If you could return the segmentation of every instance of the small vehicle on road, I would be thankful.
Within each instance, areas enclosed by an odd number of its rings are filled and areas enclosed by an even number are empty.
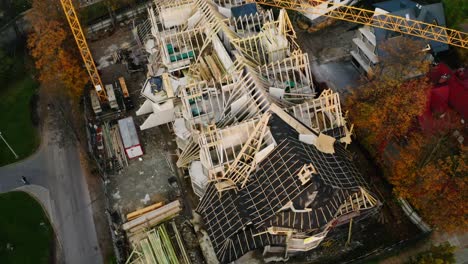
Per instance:
[[[29,185],[30,184],[26,177],[24,176],[21,177],[21,181],[22,181],[24,185]]]

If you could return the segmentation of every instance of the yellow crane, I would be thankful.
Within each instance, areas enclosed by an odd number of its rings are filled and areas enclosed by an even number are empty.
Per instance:
[[[425,39],[437,41],[451,45],[464,48],[468,48],[468,34],[460,31],[436,25],[392,15],[390,14],[377,14],[373,11],[360,8],[333,3],[328,3],[326,9],[336,5],[336,9],[326,11],[311,3],[319,4],[326,2],[323,0],[309,0],[310,2],[299,0],[249,0],[249,1],[264,5],[292,10],[305,13],[317,13],[332,18],[361,24],[384,29],[418,37]],[[65,14],[93,85],[98,95],[101,102],[107,101],[107,96],[99,74],[88,46],[73,4],[71,0],[60,0],[62,6]]]
[[[107,96],[99,74],[90,51],[74,7],[72,1],[73,0],[60,0],[62,6],[72,32],[84,62],[94,88],[96,91],[100,101],[103,102],[107,101]]]
[[[253,2],[264,5],[298,11],[299,12],[313,14],[321,14],[327,17],[356,23],[384,29],[418,37],[429,40],[432,40],[463,48],[468,48],[468,35],[467,33],[444,27],[419,21],[409,19],[389,14],[376,13],[373,11],[351,6],[348,6],[331,2],[324,8],[316,5],[327,2],[323,0],[310,0],[310,3],[306,0],[250,0]],[[325,8],[330,8],[336,5],[336,9],[328,11],[323,14]]]

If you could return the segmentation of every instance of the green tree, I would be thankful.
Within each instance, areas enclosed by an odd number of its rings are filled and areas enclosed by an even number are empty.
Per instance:
[[[443,0],[445,14],[448,27],[460,30],[462,29],[462,25],[468,23],[468,1],[464,0]],[[461,48],[455,48],[461,63],[466,65],[468,62],[468,53],[467,49]]]
[[[115,11],[119,8],[124,7],[122,6],[134,5],[136,2],[136,0],[106,0],[104,1],[108,9],[109,14],[112,20],[113,25],[115,26],[117,22],[116,20],[116,16]]]
[[[448,243],[444,243],[437,246],[431,245],[431,248],[428,250],[420,253],[414,258],[407,262],[407,264],[452,264],[456,263],[454,256],[454,251],[456,247],[452,246]]]
[[[4,16],[3,20],[6,21],[10,20],[14,18],[31,7],[31,1],[29,0],[0,0],[0,11],[4,11]]]
[[[447,26],[453,28],[459,29],[460,25],[468,21],[468,2],[464,0],[443,0],[445,14],[446,16]]]
[[[7,52],[2,49],[0,49],[0,83],[5,84],[3,83],[7,83],[10,79],[9,77],[11,74],[14,63],[14,62],[13,58],[6,53]]]

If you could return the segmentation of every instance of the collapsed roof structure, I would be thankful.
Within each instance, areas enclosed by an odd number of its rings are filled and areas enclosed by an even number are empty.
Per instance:
[[[307,54],[303,53],[295,41],[296,36],[286,11],[282,9],[275,19],[271,10],[262,10],[254,3],[247,3],[242,0],[176,0],[172,1],[156,1],[156,8],[149,10],[152,36],[145,44],[149,53],[148,78],[140,93],[147,99],[136,114],[140,115],[149,114],[141,129],[172,123],[180,153],[177,166],[188,170],[194,192],[201,198],[196,211],[201,215],[218,260],[224,264],[233,261],[250,251],[261,247],[270,252],[280,252],[285,258],[290,253],[307,251],[317,247],[331,229],[358,217],[362,218],[376,211],[380,205],[355,166],[346,145],[351,143],[351,131],[343,115],[338,94],[326,89],[318,97],[315,92]]]

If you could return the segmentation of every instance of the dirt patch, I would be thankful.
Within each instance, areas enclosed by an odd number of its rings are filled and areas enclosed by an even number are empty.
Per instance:
[[[302,30],[296,27],[297,41],[303,52],[306,52],[309,56],[312,74],[316,82],[322,82],[335,91],[339,92],[343,98],[349,93],[351,89],[359,86],[361,75],[351,62],[351,57],[350,52],[352,48],[352,40],[355,35],[356,24],[340,21],[327,27],[312,33],[306,30]]]
[[[112,241],[108,222],[106,214],[105,195],[102,184],[102,181],[99,175],[95,173],[91,173],[92,168],[88,165],[93,163],[87,159],[87,156],[83,150],[83,148],[80,148],[80,154],[81,164],[83,164],[83,169],[86,179],[90,196],[93,214],[93,218],[96,230],[99,246],[103,258],[105,263],[106,263],[110,260],[106,259],[112,254],[113,250],[112,245]]]
[[[175,174],[171,170],[171,165],[166,158],[170,155],[168,148],[174,145],[171,139],[171,135],[166,127],[158,127],[152,129],[139,132],[140,139],[145,153],[142,158],[129,161],[129,166],[125,168],[117,174],[110,176],[108,186],[112,197],[113,209],[119,211],[124,215],[136,210],[144,207],[156,202],[169,202],[170,197],[174,191],[169,184],[168,179]]]

